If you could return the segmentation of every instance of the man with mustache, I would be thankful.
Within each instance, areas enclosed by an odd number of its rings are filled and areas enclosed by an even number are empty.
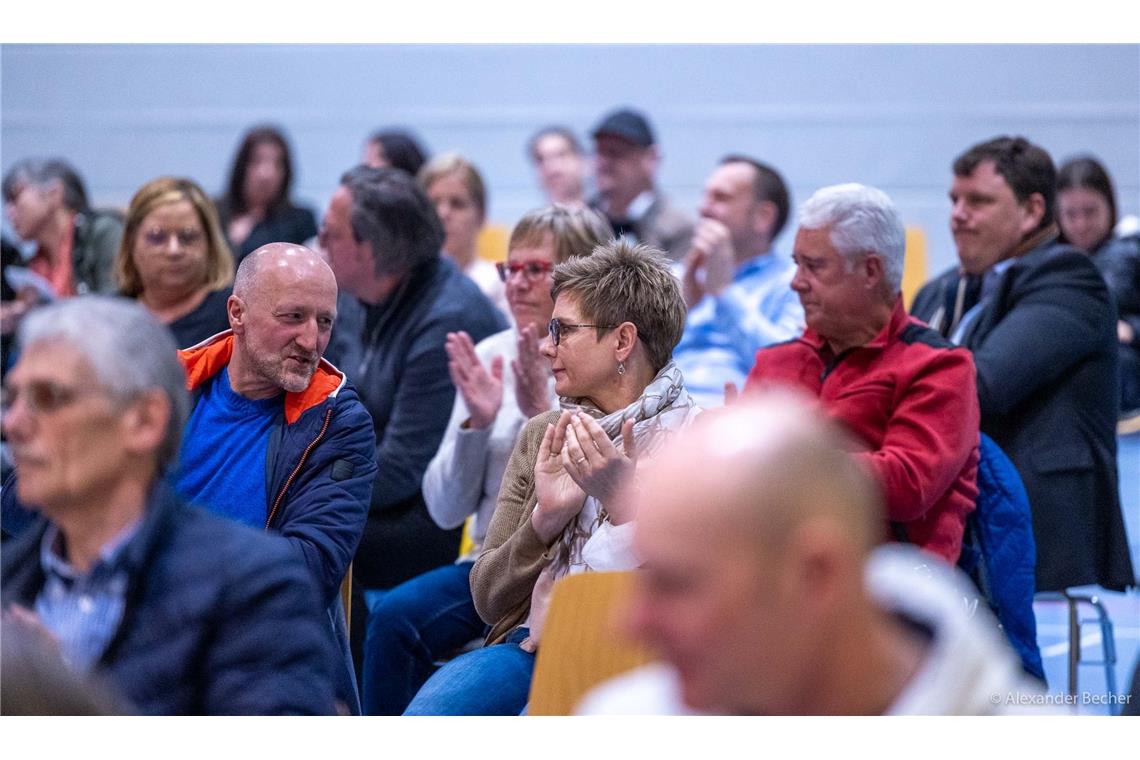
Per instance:
[[[184,498],[237,521],[282,534],[305,560],[329,608],[334,632],[347,655],[347,644],[337,592],[362,536],[376,467],[372,420],[344,373],[322,358],[336,315],[337,284],[331,269],[317,253],[298,245],[273,242],[254,251],[241,261],[227,306],[231,329],[180,353],[194,401],[182,450],[177,489]],[[350,669],[346,666],[337,694],[351,709],[358,706]]]
[[[625,237],[660,248],[671,260],[679,261],[688,253],[693,234],[693,224],[688,215],[673,205],[658,186],[657,179],[662,156],[655,133],[644,113],[629,108],[620,108],[606,114],[591,133],[594,140],[594,172],[597,194],[588,204],[602,213],[610,223],[616,238]]]

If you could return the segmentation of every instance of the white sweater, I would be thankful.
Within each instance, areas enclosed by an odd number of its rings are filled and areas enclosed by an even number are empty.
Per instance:
[[[895,698],[886,714],[910,715],[1062,714],[1023,673],[1019,662],[986,608],[970,612],[978,593],[968,579],[956,570],[912,547],[889,544],[874,551],[865,569],[866,586],[873,599],[884,609],[918,622],[934,634],[919,670]],[[657,662],[623,674],[593,689],[578,707],[577,714],[694,714],[682,699],[678,672],[666,663]]]
[[[457,393],[449,422],[439,449],[427,468],[423,480],[422,491],[430,516],[442,529],[460,527],[469,515],[476,514],[471,535],[475,548],[463,558],[473,560],[480,549],[496,504],[501,480],[521,427],[526,421],[516,402],[514,375],[509,364],[517,357],[516,330],[508,329],[490,336],[475,346],[476,355],[488,370],[493,356],[503,356],[503,403],[492,425],[482,430],[459,428],[469,415],[461,394]],[[554,392],[554,380],[551,376],[548,381],[549,408],[556,408],[557,402]]]

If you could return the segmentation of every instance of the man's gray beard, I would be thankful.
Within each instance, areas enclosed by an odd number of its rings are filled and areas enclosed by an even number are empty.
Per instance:
[[[258,374],[270,381],[287,392],[297,393],[302,392],[308,388],[316,369],[316,363],[310,364],[310,369],[303,377],[295,373],[288,373],[284,367],[285,359],[274,361],[254,357],[253,365]]]

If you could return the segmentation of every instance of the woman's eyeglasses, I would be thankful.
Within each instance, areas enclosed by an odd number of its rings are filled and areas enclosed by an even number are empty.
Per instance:
[[[564,332],[571,332],[575,329],[582,328],[613,329],[614,325],[576,324],[572,324],[562,323],[559,318],[552,318],[548,324],[548,333],[554,345],[558,346]]]
[[[540,279],[553,269],[554,265],[549,262],[497,262],[495,265],[500,278],[503,282],[507,282],[510,278],[519,273],[523,273],[527,280],[534,282]]]

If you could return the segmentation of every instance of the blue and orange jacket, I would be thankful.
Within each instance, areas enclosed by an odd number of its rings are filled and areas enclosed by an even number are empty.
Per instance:
[[[349,381],[336,367],[322,359],[307,389],[298,393],[286,392],[283,411],[270,434],[266,465],[267,518],[265,528],[283,535],[299,551],[316,579],[326,605],[333,601],[362,536],[377,467],[372,419]],[[202,385],[229,363],[233,349],[233,333],[229,330],[178,353],[187,373],[187,387],[196,396]]]

